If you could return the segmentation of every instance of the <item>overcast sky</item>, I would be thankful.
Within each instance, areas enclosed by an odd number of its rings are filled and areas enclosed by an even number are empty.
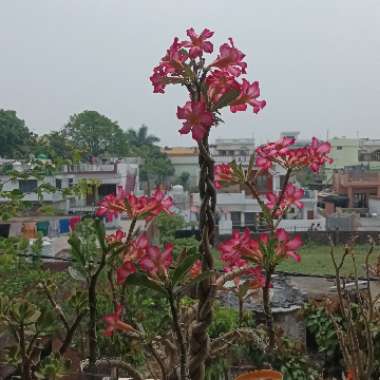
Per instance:
[[[259,143],[277,137],[282,130],[299,130],[304,138],[313,135],[325,137],[328,130],[331,136],[364,136],[380,138],[380,0],[190,0],[0,0],[0,108],[14,109],[34,132],[43,133],[61,128],[72,114],[88,109],[98,111],[117,121],[123,129],[137,127],[143,123],[167,145],[193,145],[190,135],[181,136],[176,132],[181,126],[175,115],[177,105],[182,105],[187,97],[183,88],[168,87],[165,95],[153,94],[149,76],[175,35],[184,38],[186,29],[191,25],[197,30],[207,27],[215,31],[214,42],[216,48],[232,35],[236,44],[246,55],[249,80],[259,80],[263,97],[268,101],[267,107],[257,116],[251,112],[232,114],[225,112],[225,123],[213,131],[212,137],[255,137]]]

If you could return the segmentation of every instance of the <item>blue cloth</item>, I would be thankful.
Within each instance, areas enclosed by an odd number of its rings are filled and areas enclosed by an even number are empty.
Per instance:
[[[59,232],[62,233],[69,233],[69,219],[60,219],[59,222]]]

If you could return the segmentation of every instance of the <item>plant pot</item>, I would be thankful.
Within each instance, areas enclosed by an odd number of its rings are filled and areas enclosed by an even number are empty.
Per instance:
[[[257,370],[245,373],[242,374],[235,378],[235,380],[283,380],[283,376],[280,372],[269,369],[265,369],[261,370]]]

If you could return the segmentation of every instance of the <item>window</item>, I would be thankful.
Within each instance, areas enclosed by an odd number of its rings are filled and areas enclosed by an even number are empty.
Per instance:
[[[337,146],[336,148],[337,150],[341,150],[344,148],[341,146]]]
[[[37,191],[38,184],[37,186],[37,180],[19,180],[19,190],[23,193],[32,193]]]
[[[253,212],[245,212],[244,215],[244,222],[245,226],[254,226],[256,223],[256,214]]]
[[[241,224],[241,212],[237,212],[233,211],[231,213],[231,217],[232,225],[235,226],[240,226]]]
[[[256,187],[258,192],[261,193],[266,192],[271,190],[270,187],[271,187],[270,184],[271,177],[269,175],[265,174],[261,175],[258,175],[256,179]]]
[[[68,181],[68,186],[69,188],[73,187],[73,178],[69,178]]]
[[[55,182],[56,182],[56,186],[55,187],[60,190],[61,188],[62,190],[62,179],[58,179],[58,177]]]

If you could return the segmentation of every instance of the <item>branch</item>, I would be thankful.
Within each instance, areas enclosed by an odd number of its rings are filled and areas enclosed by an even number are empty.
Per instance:
[[[228,332],[217,338],[212,341],[210,347],[210,352],[209,357],[214,360],[217,357],[225,354],[232,345],[240,341],[253,340],[259,345],[261,344],[259,335],[251,328],[238,328],[238,329]]]
[[[63,355],[66,351],[70,345],[75,332],[84,316],[87,314],[87,310],[83,310],[79,315],[78,314],[74,322],[67,332],[66,336],[59,350],[60,355]]]
[[[70,331],[70,327],[67,321],[62,309],[57,303],[54,299],[48,288],[45,283],[41,283],[41,285],[50,303],[54,309],[58,314],[59,317],[66,329],[66,331]]]

